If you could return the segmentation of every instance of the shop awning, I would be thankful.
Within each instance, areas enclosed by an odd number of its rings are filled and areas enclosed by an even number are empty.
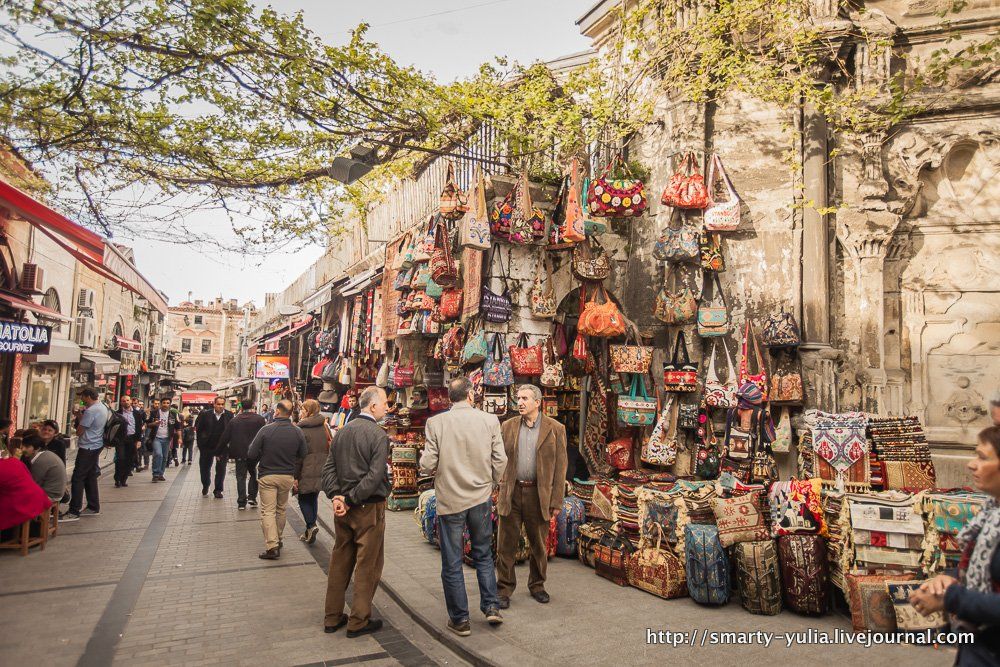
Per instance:
[[[374,281],[381,271],[380,269],[371,269],[361,273],[350,280],[341,290],[341,295],[345,297],[356,295],[369,287]]]
[[[181,403],[184,404],[200,404],[199,405],[212,404],[217,396],[216,392],[206,391],[196,391],[192,392],[181,392]]]
[[[333,287],[337,280],[330,280],[317,290],[311,295],[302,300],[302,306],[303,310],[308,312],[317,310],[321,308],[332,300],[333,292]]]
[[[103,353],[90,351],[86,350],[81,352],[81,362],[85,361],[93,364],[95,373],[100,374],[115,374],[119,372],[121,362]]]
[[[239,388],[253,384],[255,380],[248,378],[242,378],[237,380],[233,380],[213,387],[212,390],[216,392],[226,391]]]
[[[306,315],[305,317],[292,323],[291,326],[286,327],[264,341],[263,346],[264,351],[272,351],[277,350],[281,340],[292,335],[310,325],[313,319],[312,315]]]
[[[68,323],[72,322],[71,318],[62,315],[57,311],[33,302],[27,299],[5,292],[0,292],[0,300],[17,309],[33,313],[37,316],[47,319]]]
[[[116,349],[137,352],[142,352],[142,346],[139,341],[121,336],[115,335],[113,338],[113,344]]]
[[[50,342],[49,354],[36,355],[35,363],[79,363],[81,356],[81,348],[75,342],[65,339],[57,338],[53,338]]]

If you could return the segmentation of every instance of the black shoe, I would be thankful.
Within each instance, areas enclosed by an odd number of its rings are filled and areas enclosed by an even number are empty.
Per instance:
[[[471,633],[471,627],[468,619],[457,623],[449,619],[447,626],[449,630],[460,636],[469,636]]]
[[[543,590],[531,592],[531,595],[537,602],[545,604],[550,602],[550,597],[548,593]]]
[[[121,487],[124,488],[128,486],[127,482],[123,482],[125,481],[121,482]]]
[[[374,620],[369,620],[367,624],[362,628],[354,631],[348,630],[346,634],[348,638],[353,638],[372,633],[382,629],[384,621],[376,619]]]
[[[505,610],[510,607],[510,598],[503,596],[499,596],[499,608]]]
[[[498,609],[494,608],[488,608],[485,613],[486,619],[490,625],[496,626],[503,623],[503,618]]]
[[[204,497],[208,495],[208,487],[203,487],[202,492],[202,496]]]
[[[121,483],[117,481],[116,480],[114,484],[115,488],[119,488],[121,487]]]
[[[213,494],[215,498],[219,499],[223,498],[223,493],[219,491],[215,491],[214,494]]]
[[[163,482],[167,481],[163,475],[159,475],[161,476],[158,476],[158,481],[162,481]]]
[[[246,509],[246,505],[238,505],[238,508],[236,508],[240,511],[245,511]]]
[[[259,555],[259,559],[270,560],[278,560],[280,557],[280,548],[273,549],[269,549]]]
[[[258,506],[258,502],[255,500],[251,500],[248,500],[248,505],[255,508]]]
[[[155,483],[159,481],[159,477],[154,475],[151,480],[152,483]]]
[[[335,632],[348,623],[348,618],[349,618],[347,614],[342,614],[340,619],[335,625],[329,626],[324,626],[325,633],[333,633]]]
[[[191,463],[193,462],[189,461],[188,460],[187,465],[191,465]]]

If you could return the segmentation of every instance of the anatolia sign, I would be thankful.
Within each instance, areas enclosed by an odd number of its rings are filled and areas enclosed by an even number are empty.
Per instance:
[[[51,337],[51,328],[47,326],[25,323],[0,320],[0,353],[48,354],[49,350]]]

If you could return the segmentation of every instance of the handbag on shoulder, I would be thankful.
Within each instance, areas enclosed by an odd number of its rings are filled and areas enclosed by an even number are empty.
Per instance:
[[[667,392],[674,392],[689,393],[698,391],[698,363],[690,360],[683,331],[678,331],[671,361],[664,364],[664,387]]]
[[[694,152],[689,152],[683,157],[674,173],[671,177],[661,197],[661,204],[681,209],[703,209],[708,205],[709,201],[708,189],[696,163]]]

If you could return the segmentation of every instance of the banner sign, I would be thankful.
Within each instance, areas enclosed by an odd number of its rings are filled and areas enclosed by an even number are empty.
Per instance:
[[[45,354],[49,353],[50,343],[52,330],[50,326],[0,320],[0,353]]]
[[[120,358],[121,364],[119,374],[125,376],[133,376],[138,374],[140,362],[140,354],[137,352],[131,352],[123,350],[120,353]]]
[[[275,378],[287,379],[290,377],[289,368],[289,356],[262,356],[260,355],[256,357],[255,377],[260,379]]]

